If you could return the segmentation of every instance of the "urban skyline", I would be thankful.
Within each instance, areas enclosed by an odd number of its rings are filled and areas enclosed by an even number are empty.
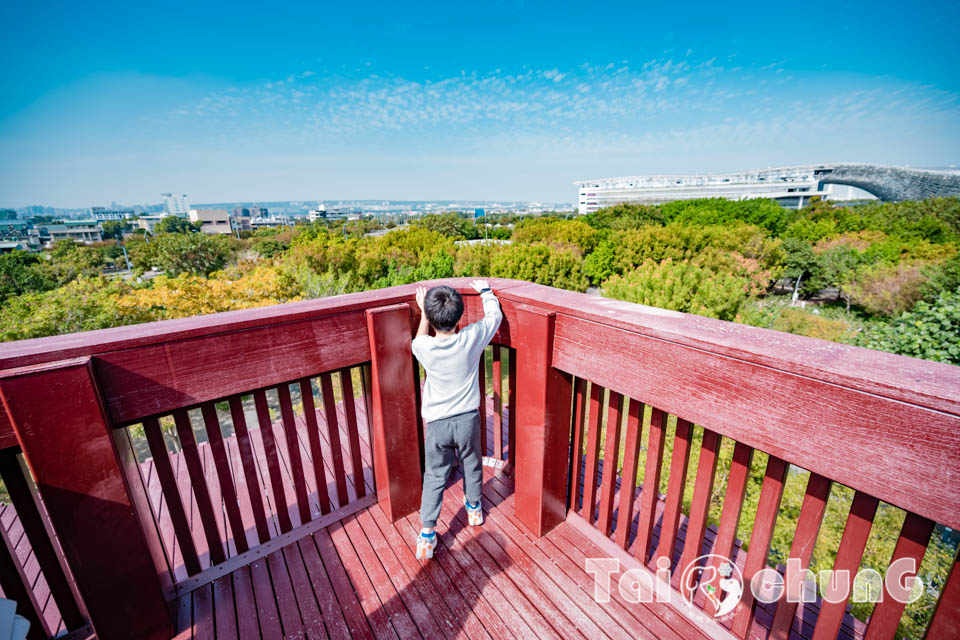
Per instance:
[[[125,3],[106,3],[94,11],[67,4],[50,9],[15,2],[0,9],[9,34],[8,53],[0,74],[7,95],[0,109],[0,206],[52,205],[78,207],[100,202],[151,202],[160,190],[175,186],[200,201],[302,199],[438,199],[572,201],[571,182],[597,176],[718,172],[822,162],[865,162],[905,166],[947,166],[960,163],[960,79],[954,71],[960,47],[952,31],[960,16],[958,3],[854,3],[832,6],[828,15],[792,36],[781,27],[796,18],[796,6],[761,4],[734,9],[712,3],[689,3],[681,16],[668,6],[505,3],[478,9],[437,4],[413,7],[325,5],[265,7],[251,3],[226,11],[174,2],[162,15]],[[256,46],[239,45],[242,33],[257,34]],[[88,34],[110,32],[111,47]]]

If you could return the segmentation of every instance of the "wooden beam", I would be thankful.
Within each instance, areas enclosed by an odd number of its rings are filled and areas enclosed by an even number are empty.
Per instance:
[[[516,516],[535,536],[543,536],[566,518],[568,458],[570,439],[572,378],[552,367],[552,358],[555,315],[530,307],[519,307],[517,314],[514,335],[517,358],[525,364],[518,373],[517,396],[521,401],[517,409],[517,429],[520,435],[516,439]]]
[[[17,375],[0,377],[0,392],[68,564],[86,604],[92,625],[100,640],[135,638],[165,640],[174,634],[162,589],[150,549],[133,506],[111,433],[111,429],[88,357],[20,370]]]
[[[419,509],[422,485],[418,463],[418,435],[412,365],[410,307],[407,303],[367,310],[366,315],[371,362],[371,416],[373,456],[378,503],[392,523]]]

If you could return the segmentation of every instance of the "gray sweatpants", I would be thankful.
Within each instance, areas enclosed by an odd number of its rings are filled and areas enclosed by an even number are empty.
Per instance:
[[[480,425],[479,412],[476,410],[427,423],[425,442],[425,466],[420,514],[423,528],[433,528],[440,513],[443,494],[448,479],[455,463],[459,459],[464,480],[464,494],[469,502],[476,503],[480,501],[482,484],[482,453],[480,445]]]

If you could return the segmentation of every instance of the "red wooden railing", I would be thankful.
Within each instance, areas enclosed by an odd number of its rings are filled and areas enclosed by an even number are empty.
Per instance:
[[[418,318],[411,285],[320,300],[0,345],[0,445],[1,473],[67,631],[91,624],[100,638],[168,638],[172,632],[168,602],[229,570],[375,501],[392,520],[418,509],[423,423],[418,419],[420,376],[408,343]],[[960,528],[960,370],[952,367],[501,279],[492,283],[506,314],[491,351],[490,405],[484,404],[484,448],[492,462],[513,466],[517,519],[538,536],[564,521],[588,531],[601,549],[632,567],[685,566],[705,549],[733,556],[748,578],[765,566],[789,464],[811,472],[790,555],[808,564],[833,482],[857,491],[835,567],[858,567],[876,507],[881,501],[909,512],[893,557],[922,557],[935,523]],[[728,619],[703,624],[712,632],[743,637],[759,625],[784,638],[797,619],[796,605],[783,601],[764,609],[746,598]],[[9,548],[0,561],[0,587],[41,620],[45,607],[29,603],[35,581]],[[960,575],[955,563],[930,626],[929,637],[954,637],[960,624]],[[723,442],[735,444],[717,527],[706,526]],[[886,597],[866,626],[866,637],[893,637],[904,608]],[[744,491],[755,451],[768,455],[757,513],[743,514]],[[844,603],[820,603],[814,637],[833,637],[844,622]],[[702,595],[680,614],[656,607],[653,614],[709,617]],[[748,552],[735,538],[742,518],[753,519]],[[481,317],[477,296],[467,295],[464,323]],[[690,473],[695,474],[691,508],[684,513],[683,490]],[[359,440],[372,443],[372,469],[360,461]],[[375,495],[364,494],[362,474],[372,474]],[[41,626],[34,637],[50,637],[58,629]],[[659,496],[660,474],[669,476],[665,497]],[[21,450],[30,470],[27,474],[15,456]],[[469,295],[465,279],[449,282]],[[141,465],[137,449],[152,459]]]

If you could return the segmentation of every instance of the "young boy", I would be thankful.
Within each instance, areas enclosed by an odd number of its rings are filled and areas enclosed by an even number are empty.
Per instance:
[[[419,287],[416,294],[417,303],[421,310],[420,324],[412,345],[412,352],[427,372],[422,397],[422,416],[427,423],[425,441],[425,466],[420,514],[423,527],[417,542],[417,558],[432,558],[438,539],[434,530],[440,512],[444,489],[455,462],[459,460],[464,479],[465,508],[470,526],[480,526],[484,520],[481,506],[482,458],[480,435],[478,368],[485,348],[496,332],[502,320],[500,305],[485,280],[475,280],[470,284],[481,296],[484,312],[482,319],[456,333],[456,327],[463,313],[463,300],[457,291],[449,286]],[[435,331],[435,336],[428,335],[431,325]]]

